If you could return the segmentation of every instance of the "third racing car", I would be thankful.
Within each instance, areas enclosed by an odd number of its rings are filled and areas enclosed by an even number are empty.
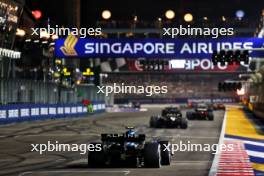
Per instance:
[[[207,105],[205,104],[197,104],[197,105],[194,110],[195,111],[188,111],[186,114],[186,118],[187,116],[188,120],[214,120],[213,110]]]

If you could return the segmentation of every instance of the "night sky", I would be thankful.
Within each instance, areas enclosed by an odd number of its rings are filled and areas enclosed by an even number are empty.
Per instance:
[[[164,12],[169,9],[175,10],[176,15],[174,20],[181,19],[184,14],[188,12],[193,14],[195,19],[205,17],[206,15],[209,19],[213,20],[222,16],[233,18],[237,10],[241,9],[245,11],[245,18],[248,18],[252,20],[258,20],[261,10],[264,9],[264,0],[192,0],[129,0],[131,1],[123,0],[97,0],[93,1],[87,0],[81,0],[81,20],[82,26],[86,26],[93,25],[97,20],[101,20],[101,12],[105,9],[109,9],[112,13],[112,20],[131,20],[135,14],[141,20],[154,20],[160,17],[164,17]],[[43,18],[49,17],[53,20],[58,24],[62,24],[65,19],[64,15],[67,15],[67,10],[66,2],[70,0],[26,0],[26,4],[31,10],[40,9],[43,13]]]

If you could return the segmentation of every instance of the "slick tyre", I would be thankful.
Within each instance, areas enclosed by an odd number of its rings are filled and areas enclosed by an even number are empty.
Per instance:
[[[208,119],[209,121],[213,121],[214,120],[214,116],[212,112],[211,111],[208,115]]]
[[[152,116],[150,120],[150,127],[152,128],[156,128],[157,127],[158,119],[159,118],[155,117]]]
[[[187,119],[183,118],[181,121],[180,128],[183,129],[187,129],[188,127],[188,123]]]
[[[91,167],[103,167],[105,163],[105,156],[103,151],[89,151],[88,156],[88,166]]]
[[[171,149],[169,150],[166,149],[166,146],[170,146],[170,145],[169,141],[160,141],[159,144],[160,142],[161,157],[161,165],[170,165],[171,161]]]
[[[160,144],[158,143],[146,143],[144,147],[144,163],[145,167],[152,168],[160,168],[161,166],[161,153],[160,149],[161,151]]]

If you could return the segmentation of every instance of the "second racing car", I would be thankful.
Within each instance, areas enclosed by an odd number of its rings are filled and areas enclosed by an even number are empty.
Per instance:
[[[150,127],[155,128],[170,127],[170,128],[174,127],[175,128],[179,127],[183,129],[186,129],[188,126],[188,122],[186,118],[182,116],[182,114],[179,108],[177,107],[165,107],[167,108],[163,109],[161,115],[157,116],[152,116],[150,120]]]

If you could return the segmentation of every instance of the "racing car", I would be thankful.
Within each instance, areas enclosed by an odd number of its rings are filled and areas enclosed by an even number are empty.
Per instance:
[[[214,120],[214,117],[212,109],[205,104],[199,104],[195,107],[194,111],[187,111],[186,116],[188,120]]]
[[[130,109],[128,108],[136,109],[140,109],[141,108],[141,104],[138,102],[130,102],[127,104],[119,105],[119,108]]]
[[[146,138],[145,134],[137,134],[133,127],[129,127],[125,133],[121,134],[101,134],[101,143],[92,143],[95,145],[101,145],[101,151],[89,151],[88,156],[88,165],[91,167],[101,167],[109,165],[113,165],[121,163],[126,163],[133,166],[140,167],[144,166],[145,167],[158,168],[162,165],[170,165],[171,157],[171,150],[166,150],[166,146],[170,146],[168,141],[159,141],[153,140],[146,143]]]
[[[218,104],[213,104],[213,109],[216,110],[226,110],[226,109],[225,105],[221,103],[216,103]]]
[[[166,108],[162,110],[161,116],[152,116],[150,120],[150,127],[154,128],[171,127],[179,127],[183,129],[185,129],[188,127],[188,123],[187,119],[183,117],[181,112],[179,108],[177,107],[166,107]]]
[[[138,102],[132,102],[132,107],[136,109],[140,109],[141,108],[141,104]]]

